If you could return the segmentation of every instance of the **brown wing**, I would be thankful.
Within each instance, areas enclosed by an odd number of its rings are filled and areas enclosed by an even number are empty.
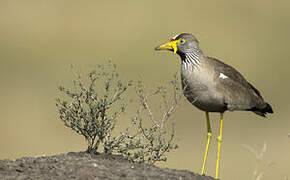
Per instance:
[[[246,79],[234,68],[229,65],[228,65],[217,59],[212,57],[208,57],[214,65],[213,66],[216,72],[218,73],[222,73],[229,77],[231,79],[237,82],[238,83],[248,87],[250,87],[250,86]]]
[[[253,85],[248,82],[248,84],[254,91],[257,95],[263,99],[261,95],[259,90],[256,89]]]
[[[258,90],[249,83],[237,70],[230,66],[214,58],[209,58],[213,64],[216,80],[218,82],[217,85],[218,90],[224,95],[224,98],[225,102],[230,110],[248,110],[254,108],[262,108],[266,105]],[[220,78],[219,77],[220,73],[222,73],[228,77],[224,79]]]

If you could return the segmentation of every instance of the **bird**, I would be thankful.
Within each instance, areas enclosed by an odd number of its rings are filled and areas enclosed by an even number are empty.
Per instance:
[[[166,43],[156,47],[155,50],[166,50],[171,51],[175,54],[179,55],[181,60],[181,81],[183,93],[186,98],[192,105],[205,112],[207,132],[207,138],[201,171],[201,175],[205,175],[205,169],[208,151],[211,139],[212,133],[209,116],[209,112],[220,113],[220,122],[219,133],[217,139],[217,151],[215,175],[215,179],[219,179],[220,154],[222,141],[223,125],[223,116],[226,111],[251,111],[265,118],[267,113],[273,113],[272,107],[269,103],[265,102],[259,90],[258,90],[249,82],[245,79],[243,75],[234,68],[215,58],[206,56],[200,47],[199,42],[194,35],[187,33],[179,33],[172,38]]]

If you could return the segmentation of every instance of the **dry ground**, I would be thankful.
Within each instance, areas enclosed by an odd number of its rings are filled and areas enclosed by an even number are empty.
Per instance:
[[[90,154],[83,152],[69,152],[71,153],[52,156],[34,157],[26,157],[15,160],[0,160],[0,179],[77,179],[124,179],[128,180],[132,179],[137,180],[145,179],[156,180],[184,180],[188,179],[193,180],[213,180],[213,178],[196,174],[189,171],[161,168],[144,164],[131,163],[124,159],[120,156],[100,154],[98,155]]]

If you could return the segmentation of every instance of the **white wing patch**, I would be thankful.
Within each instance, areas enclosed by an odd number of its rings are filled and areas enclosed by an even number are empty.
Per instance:
[[[219,78],[225,79],[229,77],[225,75],[226,74],[220,73]]]

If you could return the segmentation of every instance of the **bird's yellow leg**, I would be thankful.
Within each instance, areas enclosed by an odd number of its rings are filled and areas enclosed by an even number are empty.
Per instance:
[[[201,175],[204,175],[205,166],[208,152],[209,147],[212,134],[212,132],[210,124],[209,116],[209,112],[206,112],[206,116],[207,130],[207,142],[205,151],[203,161]]]
[[[219,175],[219,166],[220,154],[221,148],[222,136],[223,120],[223,113],[221,113],[220,116],[220,127],[219,136],[217,138],[218,147],[217,151],[217,155],[216,168],[216,174],[215,178],[218,179]]]

